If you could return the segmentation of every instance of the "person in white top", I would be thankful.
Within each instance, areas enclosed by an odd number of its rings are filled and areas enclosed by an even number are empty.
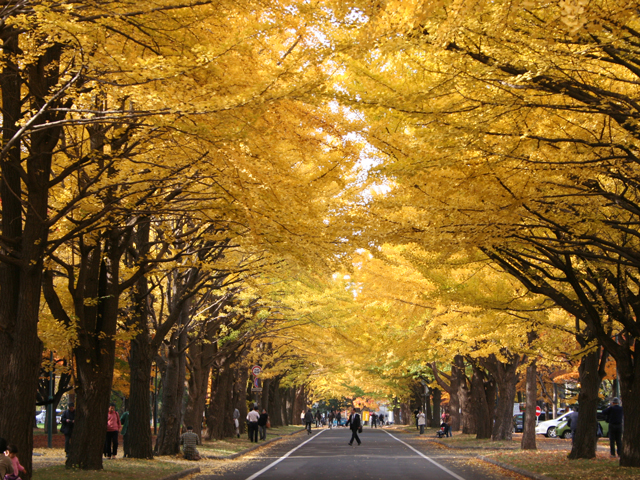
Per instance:
[[[421,411],[423,410],[419,410],[417,417],[417,424],[419,427],[421,436],[423,433],[424,435],[424,431],[426,422],[425,414]]]
[[[258,423],[260,416],[257,406],[254,406],[254,409],[248,413],[246,418],[248,422],[248,428],[249,438],[250,442],[258,443],[258,434],[259,430]]]

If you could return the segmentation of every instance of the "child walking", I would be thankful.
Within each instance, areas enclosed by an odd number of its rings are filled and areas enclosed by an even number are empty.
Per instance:
[[[22,472],[26,472],[25,468],[20,464],[17,456],[18,450],[16,446],[12,444],[7,446],[7,450],[5,453],[10,459],[12,463],[13,467],[13,474],[6,474],[3,480],[20,480],[19,473]]]

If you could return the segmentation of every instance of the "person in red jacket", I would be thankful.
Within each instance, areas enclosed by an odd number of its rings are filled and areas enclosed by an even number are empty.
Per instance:
[[[120,418],[115,408],[115,404],[111,404],[109,408],[107,423],[107,431],[104,452],[105,457],[109,459],[117,457],[118,437],[121,426]]]

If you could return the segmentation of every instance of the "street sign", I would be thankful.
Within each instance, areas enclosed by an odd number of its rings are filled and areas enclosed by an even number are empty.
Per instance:
[[[538,406],[536,408],[536,417],[539,417],[541,414],[541,408],[542,407]]]
[[[253,375],[257,377],[258,376],[261,374],[262,370],[262,369],[260,366],[256,365],[252,367],[251,371]]]
[[[260,387],[252,387],[251,390],[253,392],[262,392],[263,389]]]

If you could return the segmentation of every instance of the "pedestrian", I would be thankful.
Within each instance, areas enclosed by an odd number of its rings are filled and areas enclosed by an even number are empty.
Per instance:
[[[112,403],[109,407],[107,422],[107,431],[104,449],[104,454],[107,459],[115,459],[117,455],[119,433],[122,427],[119,415],[116,411],[116,406]]]
[[[448,437],[452,437],[451,426],[451,418],[449,413],[447,412],[445,412],[445,426],[446,424],[445,435]]]
[[[336,426],[341,426],[341,422],[342,416],[341,418],[341,413],[342,412],[338,411],[336,413]]]
[[[385,417],[383,413],[379,414],[378,418],[380,426],[384,426],[385,422]]]
[[[413,411],[416,423],[416,426],[417,430],[420,430],[420,428],[418,424],[418,415],[420,412],[419,408]]]
[[[307,412],[304,417],[305,427],[307,430],[309,436],[311,433],[311,426],[314,420],[314,417],[311,411],[311,409],[308,409]]]
[[[349,417],[345,426],[349,426],[352,432],[352,436],[350,442],[349,440],[349,445],[352,446],[354,439],[356,440],[358,445],[361,446],[361,442],[358,436],[358,432],[362,432],[362,426],[360,414],[359,414],[354,407],[350,416]]]
[[[8,446],[6,440],[0,436],[0,479],[4,479],[6,475],[14,473],[14,469],[12,461],[10,457],[4,454],[8,449]]]
[[[258,443],[258,429],[259,431],[258,423],[260,416],[258,410],[258,406],[256,405],[253,410],[248,413],[246,418],[248,423],[248,433],[250,442]]]
[[[617,455],[620,457],[621,453],[623,422],[623,410],[620,404],[620,400],[616,397],[614,397],[611,402],[610,406],[603,411],[606,420],[609,424],[610,455],[612,457],[616,457],[616,445],[617,447]]]
[[[130,439],[128,427],[129,419],[129,412],[125,409],[120,419],[121,420],[122,428],[121,433],[123,437],[123,444],[124,458],[130,457]]]
[[[417,424],[419,428],[420,434],[420,435],[424,434],[425,425],[426,423],[426,419],[425,415],[422,411],[421,408],[418,412],[417,419]]]
[[[377,428],[377,423],[378,417],[376,413],[374,411],[371,415],[371,425],[373,428]]]
[[[6,452],[7,452],[12,465],[12,469],[13,473],[9,473],[4,476],[4,480],[20,480],[20,472],[26,473],[25,468],[21,465],[17,456],[18,450],[16,445],[11,444],[7,446]]]
[[[335,419],[335,414],[333,410],[331,410],[328,416],[330,429],[334,428],[333,427],[333,423]]]
[[[197,449],[196,446],[201,444],[199,437],[193,430],[193,426],[187,426],[187,431],[180,436],[180,445],[183,445],[183,455],[186,460],[200,460],[201,458]]]
[[[70,402],[67,409],[62,413],[61,420],[61,425],[60,432],[64,434],[65,438],[65,446],[64,446],[66,457],[68,458],[70,454],[71,442],[75,418],[75,406],[73,402]]]
[[[258,422],[260,440],[266,440],[267,430],[269,419],[268,421],[269,416],[266,410],[267,409],[263,409],[261,414],[260,415]]]
[[[319,410],[315,414],[316,428],[318,428],[321,426],[322,422],[322,416]]]
[[[570,428],[572,439],[572,445],[576,444],[575,443],[576,430],[578,425],[578,417],[579,415],[577,406],[573,406],[573,410],[567,417],[567,424]]]
[[[240,416],[240,412],[238,408],[234,408],[233,416],[235,431],[237,438],[240,438],[240,425],[239,420]]]

